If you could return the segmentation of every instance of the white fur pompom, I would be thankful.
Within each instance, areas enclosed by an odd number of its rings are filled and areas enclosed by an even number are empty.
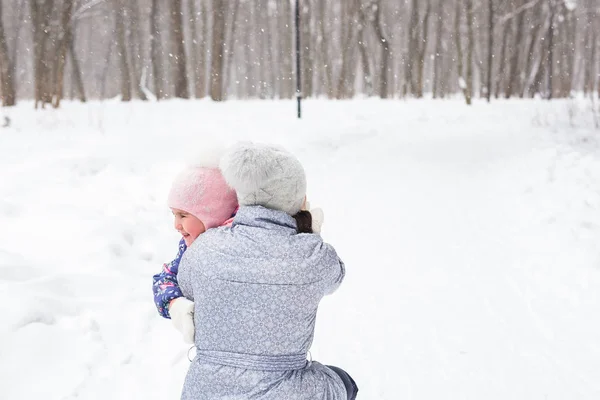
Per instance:
[[[187,164],[193,166],[207,168],[218,168],[221,158],[225,152],[225,148],[223,145],[216,143],[204,143],[201,148],[193,152],[192,151],[192,155],[189,159]]]
[[[244,193],[253,192],[260,189],[270,177],[274,167],[276,167],[276,160],[273,156],[273,151],[278,149],[274,147],[248,142],[240,142],[227,151],[221,159],[220,164],[221,171],[228,185],[239,192]]]

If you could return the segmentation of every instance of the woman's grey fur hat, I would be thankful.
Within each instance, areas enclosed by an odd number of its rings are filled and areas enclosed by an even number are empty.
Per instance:
[[[290,215],[294,215],[300,211],[305,201],[306,193],[306,177],[304,169],[298,159],[286,150],[271,145],[248,142],[240,142],[228,150],[221,159],[219,166],[226,181],[237,193],[239,206],[259,205],[272,209],[283,211]]]

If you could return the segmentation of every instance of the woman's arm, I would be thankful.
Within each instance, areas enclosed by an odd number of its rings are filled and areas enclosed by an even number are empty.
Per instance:
[[[325,254],[324,260],[325,266],[324,273],[325,295],[333,294],[341,284],[345,276],[345,264],[338,256],[334,248],[330,245],[326,243],[323,243]]]

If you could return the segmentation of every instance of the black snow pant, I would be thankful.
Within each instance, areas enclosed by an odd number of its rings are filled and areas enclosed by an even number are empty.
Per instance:
[[[355,382],[351,376],[345,371],[338,367],[327,365],[327,367],[335,372],[342,380],[346,389],[347,395],[347,400],[354,400],[357,398],[358,388]]]

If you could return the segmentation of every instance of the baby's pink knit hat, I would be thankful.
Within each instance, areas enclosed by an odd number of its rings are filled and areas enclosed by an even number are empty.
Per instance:
[[[206,229],[218,227],[231,218],[238,206],[237,196],[235,191],[227,185],[218,167],[211,167],[192,165],[184,169],[174,180],[168,198],[168,206],[188,212],[202,221]]]

